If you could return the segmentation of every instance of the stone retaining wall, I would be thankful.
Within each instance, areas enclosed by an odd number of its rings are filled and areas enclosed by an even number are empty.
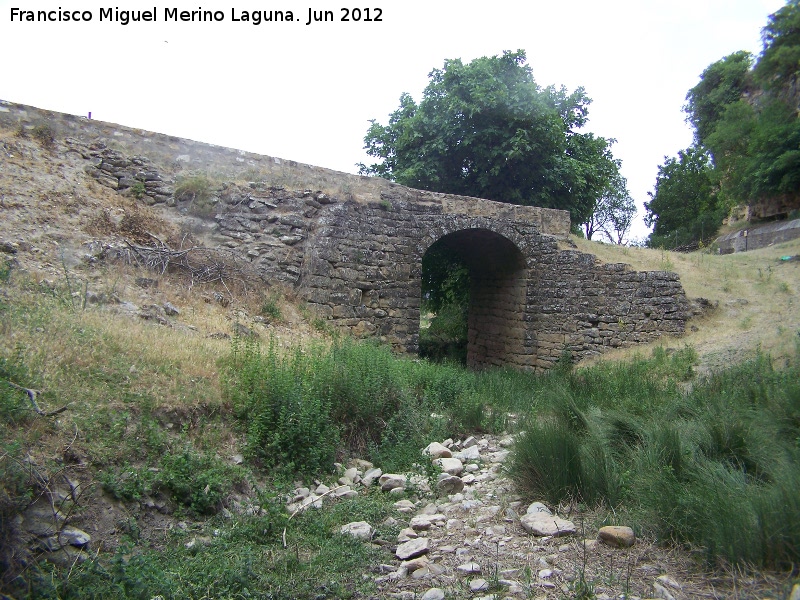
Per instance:
[[[414,190],[385,181],[289,163],[291,180],[308,182],[294,187],[276,184],[276,167],[286,168],[286,161],[46,111],[0,102],[0,125],[30,127],[45,121],[64,137],[68,147],[85,158],[87,175],[114,189],[134,192],[144,201],[201,222],[207,243],[240,252],[265,281],[289,284],[323,318],[359,337],[377,337],[402,352],[416,353],[419,340],[422,258],[433,244],[444,244],[459,253],[469,268],[472,283],[469,320],[468,363],[475,368],[506,364],[536,370],[551,368],[566,350],[578,359],[615,347],[649,341],[663,334],[682,333],[690,309],[677,275],[665,272],[636,272],[622,264],[602,264],[592,255],[559,248],[559,240],[568,240],[569,216],[565,211],[515,206],[485,200]],[[186,164],[240,178],[235,182],[218,177],[201,212],[192,200],[175,196],[175,180],[187,171]],[[256,182],[241,181],[242,167],[258,167]]]

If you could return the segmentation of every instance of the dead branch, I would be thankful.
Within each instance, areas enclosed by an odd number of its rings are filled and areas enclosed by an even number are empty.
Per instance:
[[[59,414],[65,411],[70,406],[68,404],[58,409],[51,411],[45,411],[38,406],[37,399],[37,395],[42,392],[21,386],[5,379],[4,383],[18,390],[25,392],[28,397],[33,408],[37,414],[47,417]]]
[[[236,254],[227,249],[196,246],[175,250],[155,235],[149,234],[156,242],[151,246],[144,246],[125,241],[127,247],[121,257],[129,263],[133,263],[164,275],[168,270],[181,272],[190,276],[192,286],[196,283],[219,283],[232,296],[228,282],[235,280],[245,284],[254,277],[248,264],[243,265],[238,262]]]

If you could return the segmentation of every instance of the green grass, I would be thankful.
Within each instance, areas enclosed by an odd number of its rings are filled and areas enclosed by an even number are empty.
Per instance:
[[[209,522],[204,528],[191,531],[173,530],[169,535],[166,548],[157,552],[131,543],[108,559],[95,558],[74,566],[68,572],[45,566],[30,583],[27,598],[107,598],[134,599],[158,597],[169,598],[229,598],[312,599],[366,597],[376,592],[372,580],[359,577],[366,564],[377,564],[383,557],[380,551],[369,545],[338,533],[341,525],[354,520],[382,521],[392,512],[391,504],[379,493],[338,504],[325,511],[308,511],[289,521],[276,497],[262,497],[263,514],[226,522]],[[398,532],[379,528],[378,533],[386,538]],[[283,528],[287,529],[285,548],[282,542]],[[194,539],[196,544],[186,547]]]
[[[189,212],[198,216],[205,217],[212,215],[215,209],[213,183],[206,175],[189,175],[181,178],[177,181],[174,193],[175,198],[180,204],[188,207]]]
[[[739,365],[703,380],[693,381],[689,392],[677,385],[688,376],[693,354],[688,350],[668,357],[659,353],[648,361],[604,365],[571,373],[550,375],[550,402],[529,414],[526,432],[516,445],[511,473],[528,495],[555,503],[575,499],[591,505],[604,504],[618,513],[625,513],[638,528],[664,541],[680,541],[702,550],[712,566],[721,561],[771,568],[786,568],[800,560],[800,375],[797,362],[781,372],[773,369],[769,357],[760,354],[754,361]]]
[[[354,456],[370,460],[385,471],[415,471],[432,478],[436,472],[419,454],[429,442],[479,432],[525,431],[514,448],[510,470],[523,494],[533,500],[569,500],[609,507],[610,521],[630,523],[638,532],[701,549],[708,561],[782,568],[800,562],[800,370],[796,361],[777,372],[766,355],[699,381],[692,371],[697,358],[691,347],[672,352],[657,348],[650,357],[574,370],[566,357],[547,375],[506,370],[468,371],[459,366],[396,357],[384,346],[339,338],[292,348],[237,339],[222,360],[206,353],[205,341],[134,320],[124,326],[95,306],[76,306],[72,292],[84,288],[70,273],[52,289],[10,270],[0,276],[5,302],[0,314],[0,512],[4,549],[13,537],[14,516],[42,491],[42,483],[66,469],[64,447],[79,457],[92,486],[138,513],[146,497],[169,504],[174,518],[188,520],[190,529],[172,528],[158,544],[139,535],[136,519],[129,520],[119,552],[101,552],[69,570],[39,564],[12,582],[20,567],[9,552],[0,553],[4,588],[18,598],[155,597],[328,598],[375,594],[371,582],[360,575],[386,558],[371,546],[339,536],[338,527],[354,519],[379,524],[392,512],[389,498],[376,492],[289,519],[282,500],[293,481],[333,477],[333,463]],[[237,492],[245,494],[265,510],[255,518],[222,517]],[[35,415],[25,394],[7,382],[43,391],[37,399],[45,409],[70,406],[55,419]],[[249,455],[242,466],[231,464],[232,447]],[[391,540],[398,532],[379,528],[379,535]],[[286,526],[287,548],[280,537]]]

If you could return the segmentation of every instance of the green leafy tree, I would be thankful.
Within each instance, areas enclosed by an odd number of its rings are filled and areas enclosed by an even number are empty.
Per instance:
[[[791,0],[781,9],[769,17],[767,26],[762,30],[763,49],[753,73],[756,79],[765,90],[776,92],[783,99],[796,106],[799,93],[797,85],[800,69],[800,0]]]
[[[659,168],[654,192],[650,192],[651,201],[645,203],[646,214],[644,223],[654,227],[647,244],[653,247],[678,247],[695,242],[713,234],[721,223],[723,213],[718,205],[712,174],[711,157],[703,147],[692,146],[679,152],[677,157],[665,157],[665,162]]]
[[[800,87],[797,82],[800,71],[800,0],[792,0],[770,17],[762,33],[763,49],[754,65],[752,56],[746,52],[736,52],[714,63],[704,70],[699,83],[689,91],[685,108],[690,122],[694,125],[696,142],[707,149],[713,159],[714,177],[719,183],[719,204],[730,207],[737,204],[749,204],[777,197],[796,199],[800,193]]]
[[[570,93],[563,87],[540,87],[535,81],[523,50],[490,57],[482,57],[465,64],[459,59],[445,61],[444,68],[432,70],[421,102],[417,105],[408,93],[401,96],[399,108],[391,114],[385,126],[373,120],[364,139],[366,152],[379,160],[370,166],[359,165],[361,174],[381,176],[415,188],[486,198],[504,202],[570,210],[573,225],[577,226],[589,219],[596,202],[618,171],[618,165],[610,151],[612,141],[579,131],[586,123],[590,101],[582,87]]]
[[[739,51],[723,58],[707,67],[700,76],[700,82],[687,93],[687,103],[684,107],[689,122],[694,126],[696,143],[705,144],[715,129],[730,105],[738,102],[750,87],[750,70],[753,58],[749,52]]]
[[[436,361],[449,359],[466,364],[468,324],[468,315],[470,295],[470,272],[456,252],[444,246],[434,244],[423,257],[422,266],[422,312],[433,315],[428,327],[420,329],[420,356]]]

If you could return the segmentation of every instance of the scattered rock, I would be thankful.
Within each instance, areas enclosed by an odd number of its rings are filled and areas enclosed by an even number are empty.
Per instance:
[[[460,474],[463,470],[463,463],[459,459],[455,458],[441,458],[436,461],[437,463],[445,473],[456,476]]]
[[[480,574],[481,572],[481,567],[479,563],[475,562],[469,562],[460,565],[455,568],[457,572],[463,575]]]
[[[488,591],[489,587],[489,583],[487,580],[480,578],[476,578],[471,580],[469,585],[470,589],[473,593],[481,591]]]
[[[384,474],[379,477],[379,482],[382,491],[390,491],[394,489],[399,489],[402,491],[405,487],[407,480],[406,475],[396,474]]]
[[[422,514],[412,518],[409,525],[414,531],[425,531],[429,529],[433,526],[444,526],[447,519],[444,514],[436,514],[432,515]]]
[[[464,488],[465,484],[465,480],[455,475],[450,475],[444,474],[437,482],[437,491],[443,495],[452,495],[461,492]],[[475,478],[469,474],[467,477]]]
[[[413,512],[415,507],[414,503],[407,499],[404,499],[394,503],[394,508],[399,512],[404,513],[408,513]]]
[[[634,531],[630,527],[618,526],[603,526],[598,532],[598,539],[607,544],[619,548],[627,548],[632,546],[635,542],[635,536]]]
[[[399,545],[396,550],[395,554],[399,560],[406,560],[420,556],[429,552],[429,539],[427,537],[421,538],[413,539]]]
[[[364,521],[359,521],[357,522],[352,522],[342,526],[340,529],[341,534],[345,535],[349,535],[357,539],[367,540],[371,539],[374,530],[370,524]]]
[[[449,458],[453,456],[451,450],[443,445],[437,442],[433,442],[427,447],[423,451],[423,453],[430,455],[432,459]]]
[[[654,594],[655,598],[658,598],[664,600],[675,600],[675,597],[663,586],[660,583],[656,582],[653,584]]]
[[[576,530],[575,525],[569,521],[556,516],[538,512],[529,513],[521,517],[520,522],[525,531],[536,536],[560,536],[574,534]]]

